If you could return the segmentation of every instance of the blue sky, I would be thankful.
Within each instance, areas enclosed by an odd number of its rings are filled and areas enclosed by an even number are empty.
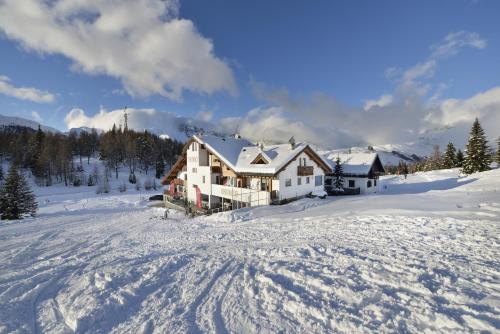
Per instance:
[[[207,120],[214,122],[233,116],[248,121],[248,112],[255,108],[279,107],[282,114],[288,115],[290,105],[304,104],[300,116],[293,112],[286,118],[298,122],[304,122],[317,94],[328,97],[345,108],[362,108],[368,100],[376,100],[385,95],[397,100],[405,72],[430,60],[437,59],[428,73],[421,75],[412,87],[417,92],[421,87],[424,93],[417,93],[423,109],[436,99],[441,103],[446,99],[467,99],[500,86],[500,42],[500,1],[254,1],[206,1],[182,0],[165,10],[164,21],[188,21],[195,27],[184,40],[172,42],[173,56],[174,74],[160,80],[168,92],[172,83],[181,85],[180,93],[164,94],[156,88],[144,87],[141,83],[156,72],[169,72],[162,66],[156,66],[142,77],[127,78],[127,62],[115,74],[111,62],[126,58],[135,52],[135,44],[128,42],[128,48],[101,58],[100,50],[109,46],[104,44],[91,50],[84,60],[73,54],[72,47],[60,47],[60,43],[68,44],[67,39],[53,41],[44,36],[35,37],[37,28],[46,24],[51,36],[66,28],[45,21],[38,24],[22,12],[12,0],[0,5],[0,17],[18,17],[7,22],[0,19],[0,29],[3,33],[0,39],[0,75],[9,87],[2,89],[0,80],[0,113],[40,120],[44,124],[61,129],[66,129],[65,117],[74,107],[84,110],[86,116],[91,117],[102,108],[113,110],[128,106],[132,108],[152,108],[159,112],[169,111],[185,117],[200,117],[200,112],[208,112]],[[175,50],[185,43],[193,43],[184,52],[196,54],[202,45],[196,39],[190,40],[193,35],[212,44],[213,50],[201,54],[206,57],[194,66],[194,77],[189,82],[179,84],[184,74],[179,68],[192,65],[187,61],[177,65]],[[455,50],[442,57],[433,57],[434,50],[452,34]],[[14,91],[22,87],[30,88],[41,94],[51,94],[44,100],[28,98]],[[163,52],[171,39],[152,39],[152,52]],[[91,8],[76,8],[76,14],[104,11],[100,0]],[[196,83],[196,66],[200,66],[209,83],[203,85]],[[213,72],[229,71],[212,86]],[[156,0],[141,0],[145,7],[157,6]],[[92,43],[93,38],[83,38],[74,44]],[[134,72],[142,71],[141,66],[129,69]],[[29,28],[16,27],[22,24],[31,23]],[[213,65],[215,70],[205,73],[205,69]],[[386,75],[391,67],[396,76]],[[140,22],[141,16],[128,18]],[[140,28],[125,26],[124,30]],[[429,112],[422,110],[422,118]],[[46,7],[47,12],[57,10]]]

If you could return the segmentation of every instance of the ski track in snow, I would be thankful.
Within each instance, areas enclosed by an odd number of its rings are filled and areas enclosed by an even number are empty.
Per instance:
[[[0,333],[73,333],[271,333],[380,332],[393,333],[500,331],[499,228],[500,215],[499,170],[490,172],[491,178],[472,182],[457,188],[409,195],[392,193],[390,186],[385,195],[355,197],[326,200],[302,200],[285,206],[257,208],[190,220],[172,212],[165,221],[160,209],[148,208],[138,195],[121,195],[58,201],[53,199],[41,207],[39,217],[0,224]],[[415,198],[414,209],[408,210],[406,198]],[[408,182],[388,178],[391,185]],[[434,174],[417,179],[432,182]],[[435,205],[440,205],[442,212],[433,211]]]

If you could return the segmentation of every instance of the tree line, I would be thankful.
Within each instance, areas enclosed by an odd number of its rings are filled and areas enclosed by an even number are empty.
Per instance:
[[[59,133],[45,132],[39,128],[35,131],[29,128],[14,126],[8,126],[0,130],[0,162],[5,159],[19,167],[31,171],[37,185],[50,186],[55,183],[63,183],[67,186],[79,186],[84,183],[81,176],[84,164],[90,164],[90,158],[96,158],[102,160],[106,168],[113,172],[116,179],[121,168],[127,168],[130,174],[129,179],[134,184],[136,170],[141,170],[147,174],[153,172],[156,178],[160,178],[168,167],[174,163],[182,150],[183,144],[179,141],[163,138],[147,131],[140,132],[115,126],[110,130],[100,134],[95,130],[78,132],[72,131],[67,135]],[[95,184],[95,180],[89,180],[90,185]],[[91,179],[91,172],[87,178]]]
[[[486,135],[477,118],[476,118],[471,128],[468,141],[464,153],[459,149],[457,150],[454,144],[450,141],[447,145],[444,153],[441,153],[439,145],[434,146],[433,153],[428,157],[419,161],[411,163],[400,161],[398,166],[387,166],[386,171],[390,174],[396,174],[405,175],[415,172],[454,168],[460,168],[461,172],[468,175],[477,172],[489,170],[490,166],[493,161],[500,165],[500,136],[496,143],[497,147],[496,152],[488,145]]]

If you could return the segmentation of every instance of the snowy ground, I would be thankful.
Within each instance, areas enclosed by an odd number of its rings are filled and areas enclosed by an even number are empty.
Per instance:
[[[41,191],[39,217],[22,221],[0,223],[0,332],[180,333],[185,332],[250,333],[393,332],[443,332],[500,331],[500,169],[459,179],[455,170],[412,175],[406,180],[388,176],[383,183],[386,187],[383,194],[298,201],[284,206],[262,207],[188,220],[179,214],[172,213],[163,221],[161,209],[147,207],[146,194],[128,192],[97,196],[91,192],[47,190]]]

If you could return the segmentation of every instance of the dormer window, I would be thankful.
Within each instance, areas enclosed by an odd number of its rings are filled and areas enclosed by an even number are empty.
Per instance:
[[[268,164],[268,161],[260,154],[250,163],[253,164]]]

